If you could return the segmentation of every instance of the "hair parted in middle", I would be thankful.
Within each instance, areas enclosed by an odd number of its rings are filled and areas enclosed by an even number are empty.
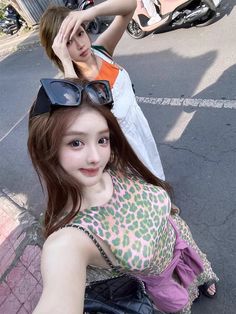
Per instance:
[[[73,120],[77,118],[82,108],[86,108],[96,110],[104,117],[107,122],[110,134],[111,155],[107,167],[118,171],[125,175],[136,175],[143,179],[147,182],[164,188],[167,192],[171,193],[171,188],[166,182],[159,179],[152,174],[138,158],[126,139],[115,117],[107,107],[94,105],[84,94],[82,104],[78,107],[63,107],[52,112],[36,116],[29,119],[29,126],[28,149],[34,167],[43,186],[46,187],[48,200],[44,221],[44,233],[46,237],[63,226],[71,221],[79,211],[82,197],[81,189],[76,179],[70,176],[61,166],[59,162],[58,154],[62,138],[68,126]],[[72,200],[73,206],[70,211],[65,214],[63,210],[69,198]]]

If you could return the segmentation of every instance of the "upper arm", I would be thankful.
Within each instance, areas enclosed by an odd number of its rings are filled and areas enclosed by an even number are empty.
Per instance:
[[[87,235],[80,231],[71,228],[67,228],[57,232],[49,237],[45,243],[43,248],[41,264],[41,269],[43,280],[43,292],[40,300],[33,314],[51,313],[58,314],[67,313],[74,314],[83,313],[84,297],[86,278],[86,271],[87,265],[91,263],[96,258],[97,250],[96,248]]]
[[[111,24],[107,29],[107,30],[102,33],[97,39],[94,44],[104,46],[104,47],[109,53],[112,56],[116,47],[122,36],[133,14],[133,12],[129,14],[124,16],[116,16]]]

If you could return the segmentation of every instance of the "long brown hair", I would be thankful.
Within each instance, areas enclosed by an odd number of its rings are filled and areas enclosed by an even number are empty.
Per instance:
[[[60,71],[64,73],[64,69],[61,60],[57,57],[52,48],[53,43],[56,36],[64,19],[66,18],[71,11],[69,8],[61,6],[57,6],[53,5],[55,6],[49,6],[49,8],[45,11],[40,20],[40,25],[39,32],[41,45],[44,47],[46,52],[49,59],[53,61],[56,66],[60,69]],[[80,71],[79,67],[74,64],[74,61],[73,64],[76,73],[79,78],[83,78],[82,72]],[[83,29],[85,26],[82,24]]]
[[[136,175],[144,179],[145,181],[154,185],[160,186],[170,193],[171,189],[167,183],[155,177],[139,159],[127,141],[116,119],[110,110],[103,106],[96,106],[90,103],[86,100],[81,107],[73,108],[61,108],[55,111],[51,114],[48,113],[33,117],[29,121],[29,127],[28,148],[31,159],[41,181],[46,186],[48,199],[44,222],[45,226],[45,236],[47,237],[53,232],[71,221],[79,211],[82,197],[80,187],[78,183],[75,179],[67,174],[60,165],[58,159],[58,152],[62,137],[69,123],[79,114],[80,108],[85,107],[91,107],[98,111],[106,120],[110,131],[111,156],[107,167],[118,170],[125,175]],[[69,212],[64,213],[64,208],[69,198],[71,198],[73,206]]]

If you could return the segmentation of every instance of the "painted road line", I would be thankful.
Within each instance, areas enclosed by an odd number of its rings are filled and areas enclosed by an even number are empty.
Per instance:
[[[207,108],[228,109],[236,109],[236,100],[224,100],[202,99],[198,99],[176,98],[162,98],[148,97],[144,97],[136,96],[137,101],[140,103],[144,103],[157,105],[164,106],[175,106],[192,107]]]

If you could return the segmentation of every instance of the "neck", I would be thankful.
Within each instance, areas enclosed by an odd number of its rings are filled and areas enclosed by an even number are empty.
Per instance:
[[[91,80],[95,79],[99,72],[100,66],[100,60],[96,57],[94,53],[91,53],[91,55],[86,62],[76,62],[76,66],[78,66],[82,73],[84,77],[90,80]]]
[[[101,179],[96,185],[88,187],[84,187],[82,190],[82,204],[81,208],[82,210],[90,207],[103,205],[109,201],[113,193],[113,186],[112,181],[110,175],[106,172],[105,171]]]

